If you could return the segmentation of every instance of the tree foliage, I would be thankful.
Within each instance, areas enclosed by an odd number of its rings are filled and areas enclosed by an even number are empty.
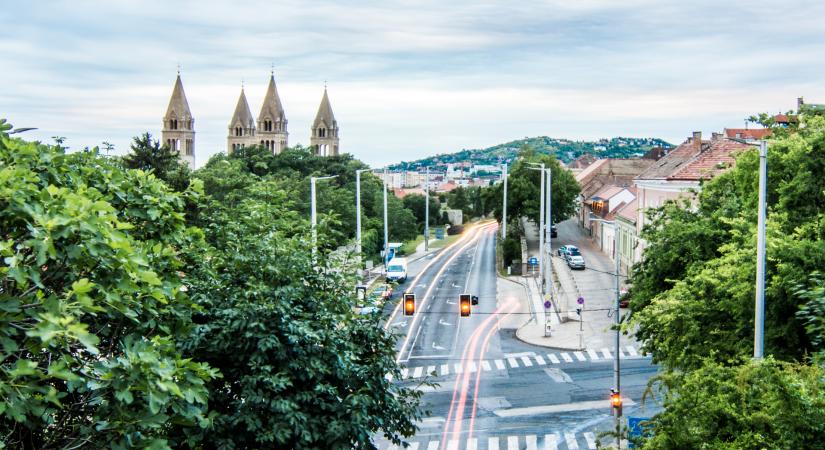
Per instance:
[[[66,154],[62,149],[0,136],[0,333],[3,360],[0,364],[0,433],[4,444],[12,448],[107,448],[144,447],[163,448],[175,444],[166,438],[173,424],[207,427],[205,382],[219,375],[206,364],[183,358],[176,347],[178,335],[187,331],[193,307],[183,291],[188,251],[199,244],[199,232],[187,229],[182,212],[183,200],[152,175],[117,167],[94,151]]]
[[[650,421],[652,436],[641,441],[643,450],[686,449],[743,450],[748,449],[820,449],[825,438],[825,373],[822,367],[780,362],[769,358],[762,361],[723,364],[705,361],[696,370],[686,373],[669,373],[660,379],[665,394],[664,411]]]
[[[153,140],[151,134],[147,132],[139,136],[134,137],[130,149],[130,153],[123,157],[123,164],[126,168],[150,171],[158,178],[164,181],[175,191],[182,192],[188,187],[191,174],[188,165],[180,160],[178,152],[171,149],[166,145],[161,146],[157,140]]]

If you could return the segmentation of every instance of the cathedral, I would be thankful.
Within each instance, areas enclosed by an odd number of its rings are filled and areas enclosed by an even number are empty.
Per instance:
[[[267,90],[257,120],[253,118],[243,86],[233,114],[228,126],[227,149],[228,153],[247,146],[260,145],[277,154],[288,146],[288,122],[278,93],[273,74],[271,74]],[[194,119],[190,111],[179,73],[162,123],[161,142],[179,153],[180,158],[188,164],[191,168],[195,168],[195,142]],[[332,110],[325,85],[323,96],[311,128],[310,146],[317,155],[326,156],[334,156],[339,154],[339,129]]]

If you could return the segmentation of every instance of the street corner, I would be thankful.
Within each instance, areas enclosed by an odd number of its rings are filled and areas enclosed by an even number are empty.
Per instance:
[[[520,276],[503,276],[499,275],[497,278],[497,300],[498,304],[503,304],[513,299],[518,299],[518,305],[517,309],[502,319],[500,323],[500,328],[504,329],[517,330],[532,319],[529,294],[524,278]]]
[[[557,350],[572,351],[584,350],[583,340],[583,336],[579,330],[579,322],[567,322],[559,324],[547,324],[531,320],[518,329],[515,336],[521,341],[528,344]]]

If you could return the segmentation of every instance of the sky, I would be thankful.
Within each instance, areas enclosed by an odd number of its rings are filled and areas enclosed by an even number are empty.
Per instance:
[[[749,114],[793,110],[800,95],[812,103],[825,103],[825,2],[816,1],[568,0],[526,1],[454,0],[310,1],[154,1],[3,1],[0,5],[0,115],[19,127],[39,127],[24,137],[49,142],[61,135],[72,150],[111,142],[119,154],[127,153],[132,137],[147,131],[160,138],[161,121],[171,94],[178,65],[195,122],[197,164],[226,149],[227,128],[243,82],[253,115],[257,117],[272,68],[289,123],[289,145],[309,143],[310,128],[326,85],[340,130],[340,148],[374,167],[469,148],[481,148],[532,135],[584,140],[618,136],[657,137],[679,144],[693,131],[709,133],[742,126]]]

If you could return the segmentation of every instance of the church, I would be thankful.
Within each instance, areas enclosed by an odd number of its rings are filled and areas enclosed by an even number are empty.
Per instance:
[[[278,93],[273,72],[257,119],[254,119],[242,87],[234,112],[228,126],[227,149],[228,153],[247,146],[258,145],[263,146],[277,154],[288,146],[288,121]],[[195,168],[195,139],[194,120],[188,104],[179,72],[166,113],[163,118],[161,137],[161,142],[179,153],[180,158],[188,164],[191,168]],[[339,155],[339,130],[325,86],[323,96],[311,128],[310,145],[316,155],[327,156]]]

